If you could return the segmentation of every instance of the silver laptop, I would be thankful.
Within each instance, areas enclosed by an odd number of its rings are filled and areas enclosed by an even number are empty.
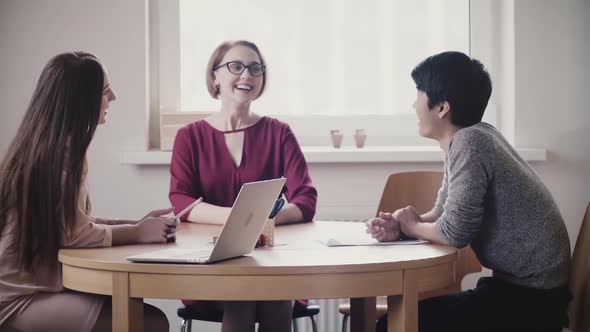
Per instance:
[[[241,256],[252,252],[278,196],[285,183],[286,178],[279,178],[270,180],[246,183],[242,187],[234,203],[229,216],[213,248],[192,249],[186,248],[177,248],[165,249],[126,257],[127,260],[134,262],[150,262],[206,264]]]

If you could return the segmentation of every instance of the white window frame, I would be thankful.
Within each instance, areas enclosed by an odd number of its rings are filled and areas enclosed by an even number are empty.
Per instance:
[[[150,128],[149,147],[153,149],[169,150],[171,146],[170,135],[174,130],[182,125],[193,121],[202,115],[180,112],[180,61],[179,4],[178,0],[149,0],[150,60]],[[495,124],[510,142],[514,143],[514,49],[514,0],[489,1],[485,0],[470,0],[470,54],[484,63],[493,78],[494,90],[484,120]],[[435,142],[421,138],[417,134],[415,114],[401,114],[392,116],[338,117],[338,128],[333,127],[334,117],[310,116],[278,116],[279,119],[289,123],[302,146],[326,146],[330,144],[329,129],[339,129],[346,134],[343,145],[352,145],[354,129],[361,127],[370,135],[366,145],[377,146],[432,146]],[[392,128],[390,124],[399,124]]]

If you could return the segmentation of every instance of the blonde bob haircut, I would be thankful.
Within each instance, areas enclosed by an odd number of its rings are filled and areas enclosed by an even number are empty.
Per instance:
[[[220,44],[213,52],[209,60],[206,71],[206,82],[208,91],[213,98],[218,99],[219,91],[215,86],[214,81],[214,68],[219,65],[228,51],[236,46],[242,46],[247,47],[255,51],[259,57],[262,65],[266,66],[264,58],[256,45],[251,42],[243,40],[239,40],[237,41],[227,41]],[[265,70],[262,76],[263,79],[261,89],[259,93],[256,97],[256,99],[261,96],[264,91],[267,77],[267,71]]]

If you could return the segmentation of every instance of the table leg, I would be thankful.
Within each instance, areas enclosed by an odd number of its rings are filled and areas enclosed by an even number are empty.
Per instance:
[[[350,322],[351,326],[351,332],[366,331],[375,331],[376,319],[376,297],[371,297],[369,298],[350,298],[351,312],[351,318]]]
[[[121,272],[115,272],[113,275],[112,311],[112,326],[114,332],[138,332],[144,330],[143,321],[143,298],[130,298],[129,293],[129,273]]]
[[[418,303],[417,280],[416,274],[411,271],[404,271],[404,285],[402,295],[398,295],[388,296],[388,311],[387,315],[388,327],[388,331],[391,332],[395,331],[398,332],[402,331],[407,332],[418,332]]]

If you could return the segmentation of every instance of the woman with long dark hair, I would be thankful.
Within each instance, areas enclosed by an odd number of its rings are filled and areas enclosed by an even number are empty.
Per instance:
[[[61,267],[57,259],[59,248],[104,247],[114,245],[137,243],[164,242],[175,235],[176,226],[172,220],[163,216],[173,209],[154,210],[139,221],[98,219],[90,216],[90,205],[86,189],[86,177],[87,171],[86,154],[98,124],[105,124],[110,102],[116,100],[107,72],[96,57],[89,53],[76,52],[57,55],[45,66],[16,136],[0,166],[0,330],[36,331],[108,331],[112,327],[110,297],[63,290],[61,276]],[[163,313],[154,307],[145,305],[146,331],[168,331],[168,323]]]

